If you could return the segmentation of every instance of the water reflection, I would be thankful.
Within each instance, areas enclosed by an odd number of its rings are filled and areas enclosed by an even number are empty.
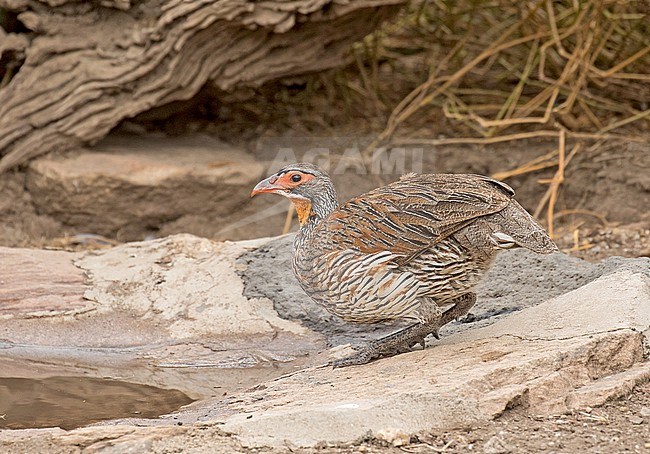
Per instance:
[[[187,395],[177,390],[171,390],[109,379],[68,376],[37,379],[25,378],[0,378],[0,429],[5,428],[15,429],[28,428],[60,427],[64,429],[71,429],[102,420],[128,417],[153,418],[176,410],[193,401]]]

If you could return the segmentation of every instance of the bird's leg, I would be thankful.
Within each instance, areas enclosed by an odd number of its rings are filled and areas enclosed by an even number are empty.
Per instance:
[[[352,346],[355,351],[353,355],[332,361],[330,364],[336,367],[341,367],[352,365],[364,364],[381,356],[388,357],[409,351],[414,346],[418,344],[425,346],[425,338],[434,332],[437,338],[437,331],[440,326],[440,319],[443,314],[441,310],[433,300],[427,298],[426,311],[426,315],[422,318],[423,322],[417,323],[378,339],[370,341],[366,343]]]
[[[383,337],[363,344],[352,346],[355,351],[353,355],[332,361],[330,364],[336,367],[365,364],[376,358],[393,356],[408,351],[414,346],[418,344],[425,348],[425,338],[431,334],[438,339],[439,337],[438,331],[444,325],[467,314],[476,301],[476,293],[468,292],[448,302],[455,305],[443,312],[432,299],[427,299],[428,304],[422,306],[426,308],[426,314],[423,318],[423,322],[412,325]]]
[[[440,323],[439,328],[454,320],[465,316],[474,305],[476,302],[476,293],[470,292],[462,295],[448,302],[454,304],[452,307],[443,312],[443,313],[439,320]]]
[[[331,361],[330,364],[336,367],[342,367],[352,365],[358,365],[367,363],[374,359],[381,357],[388,357],[409,351],[411,347],[417,344],[424,344],[426,336],[431,333],[432,329],[438,329],[438,323],[434,322],[433,324],[418,323],[378,339],[351,346],[355,353],[346,357]]]

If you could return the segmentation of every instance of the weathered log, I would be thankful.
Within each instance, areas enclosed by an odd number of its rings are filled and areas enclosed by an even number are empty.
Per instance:
[[[405,0],[278,0],[254,2],[242,0],[148,0],[134,4],[127,0],[103,0],[99,2],[81,2],[69,0],[0,0],[0,7],[20,13],[18,17],[34,33],[26,53],[25,62],[11,82],[0,91],[0,173],[43,153],[71,148],[99,140],[123,119],[173,101],[189,99],[208,81],[226,92],[238,87],[255,87],[273,79],[322,70],[340,65],[350,44],[370,32],[384,19],[392,15]]]

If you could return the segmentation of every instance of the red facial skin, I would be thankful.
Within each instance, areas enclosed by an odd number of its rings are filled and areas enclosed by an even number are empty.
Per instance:
[[[261,193],[276,193],[284,196],[290,199],[294,205],[301,225],[305,223],[311,214],[311,203],[308,199],[301,196],[296,196],[292,195],[291,190],[296,187],[304,183],[313,179],[314,175],[297,171],[290,171],[279,176],[275,175],[259,182],[252,191],[251,197]],[[300,181],[293,181],[294,174],[301,176]]]
[[[260,181],[255,187],[251,193],[251,197],[261,193],[280,193],[283,191],[287,192],[296,187],[314,178],[314,176],[310,174],[297,171],[291,171],[279,176],[273,175],[264,180]],[[301,177],[300,181],[295,182],[291,180],[295,174]]]

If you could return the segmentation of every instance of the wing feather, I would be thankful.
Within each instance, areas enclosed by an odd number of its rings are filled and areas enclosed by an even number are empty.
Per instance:
[[[318,228],[331,244],[335,244],[365,253],[374,253],[387,250],[403,258],[399,262],[408,261],[433,245],[466,226],[477,218],[501,211],[509,204],[515,192],[504,183],[479,175],[464,175],[437,174],[433,175],[413,175],[350,200],[322,222]]]

